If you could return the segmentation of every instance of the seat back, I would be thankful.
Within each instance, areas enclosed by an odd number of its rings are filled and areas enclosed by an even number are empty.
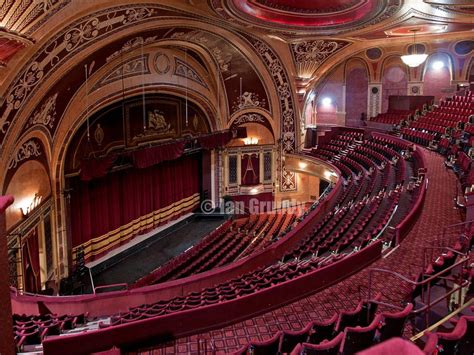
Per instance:
[[[345,330],[345,338],[341,346],[341,353],[345,355],[354,354],[367,348],[373,345],[375,341],[375,334],[379,324],[381,320],[381,316],[379,315],[374,318],[374,319],[370,325],[366,327],[347,327]]]
[[[307,342],[312,326],[311,324],[307,324],[309,325],[303,329],[299,331],[283,331],[280,344],[280,353],[289,353],[295,348],[297,344]]]
[[[469,355],[474,354],[474,316],[466,316],[462,317],[465,318],[467,323],[466,331],[465,335],[459,342],[459,355]]]
[[[250,343],[249,348],[249,353],[253,355],[273,355],[278,353],[279,351],[280,340],[282,333],[278,332],[275,336],[270,339],[266,341]]]
[[[381,293],[378,293],[374,298],[374,299],[364,302],[362,306],[362,310],[360,314],[360,317],[358,321],[358,325],[363,326],[368,326],[373,320],[375,316],[375,314],[378,308],[378,303],[381,299]]]
[[[343,311],[340,313],[338,322],[336,327],[336,331],[343,331],[347,327],[354,327],[358,325],[360,319],[363,315],[363,313],[362,302],[358,304],[358,305],[354,310],[350,311]]]
[[[457,323],[453,331],[449,333],[439,332],[436,333],[438,337],[438,351],[448,354],[458,354],[459,346],[460,342],[466,337],[467,329],[467,321],[465,317],[461,317]]]
[[[413,308],[413,303],[408,303],[404,310],[396,313],[382,313],[381,315],[383,318],[383,324],[380,330],[380,341],[383,341],[393,337],[399,337],[402,335],[405,324],[408,317]]]
[[[326,321],[322,322],[313,322],[312,326],[312,330],[309,339],[309,343],[314,344],[318,344],[325,340],[332,339],[335,330],[335,326],[338,319],[337,313],[335,313],[332,318]]]
[[[315,345],[316,344],[302,343],[302,349],[301,354],[314,355],[335,355],[339,353],[339,348],[344,338],[344,333],[340,332],[336,337],[329,341],[323,341],[322,343]]]

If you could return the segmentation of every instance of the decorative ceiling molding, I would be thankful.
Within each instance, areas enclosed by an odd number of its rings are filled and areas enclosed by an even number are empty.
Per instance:
[[[94,91],[104,86],[116,81],[135,76],[143,74],[150,74],[150,69],[148,63],[149,54],[144,54],[144,56],[137,56],[129,59],[125,62],[120,64],[115,67],[101,78],[94,86],[90,91]]]
[[[321,39],[319,40],[311,40],[293,43],[290,46],[291,51],[297,72],[298,77],[302,78],[309,79],[320,65],[331,56],[351,43],[347,41],[337,40],[329,40]]]
[[[61,65],[75,52],[82,49],[110,33],[136,24],[144,20],[159,16],[158,9],[144,6],[123,6],[108,9],[82,18],[72,24],[63,31],[50,39],[37,53],[20,72],[16,79],[10,86],[5,96],[7,100],[0,110],[0,148],[11,124],[12,119],[23,107],[28,98],[33,94],[44,77],[48,75]]]
[[[155,42],[157,38],[157,36],[148,37],[144,39],[143,37],[138,36],[125,42],[121,49],[115,52],[106,59],[107,62],[109,62],[126,52],[139,47]]]
[[[41,125],[49,128],[53,127],[56,117],[56,105],[58,94],[57,93],[48,98],[48,99],[30,118],[28,122],[27,127],[28,128],[35,125]]]
[[[187,63],[176,57],[175,58],[175,67],[174,74],[178,76],[184,77],[188,79],[192,80],[196,82],[204,87],[208,88],[207,84],[205,82],[193,68]]]

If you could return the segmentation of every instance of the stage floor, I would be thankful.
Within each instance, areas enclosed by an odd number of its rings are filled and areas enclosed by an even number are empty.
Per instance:
[[[169,260],[178,255],[199,241],[206,235],[223,223],[226,220],[222,217],[199,216],[193,215],[185,220],[161,231],[155,235],[113,257],[99,264],[92,267],[91,271],[95,286],[107,285],[119,283],[126,283],[130,284],[142,277],[148,274],[161,265],[165,264]]]

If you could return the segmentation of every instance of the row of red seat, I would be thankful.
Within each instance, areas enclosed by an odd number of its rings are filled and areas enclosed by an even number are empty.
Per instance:
[[[371,121],[376,122],[390,124],[399,124],[402,120],[406,120],[409,117],[414,114],[414,111],[408,110],[409,111],[403,110],[393,110],[386,113],[381,113],[379,114],[375,117],[370,119]]]
[[[406,322],[413,308],[411,302],[399,312],[386,312],[376,315],[377,307],[380,296],[372,301],[361,301],[354,310],[340,312],[340,315],[336,314],[330,319],[320,322],[312,322],[308,324],[301,331],[280,331],[267,341],[249,343],[237,351],[233,355],[250,354],[280,354],[289,353],[297,355],[304,354],[352,354],[365,349],[375,344],[392,338],[401,336]]]
[[[226,264],[235,260],[240,256],[242,257],[250,254],[260,247],[274,235],[278,235],[283,229],[280,228],[284,225],[288,226],[289,221],[295,222],[295,218],[286,213],[263,213],[265,214],[252,215],[247,218],[243,218],[231,224],[227,223],[225,227],[219,229],[214,231],[191,249],[184,253],[170,260],[169,262],[137,282],[133,287],[139,287],[147,285],[185,277],[212,269]],[[258,240],[254,239],[259,236]],[[280,222],[276,223],[278,219]]]
[[[85,323],[88,314],[72,315],[59,315],[47,314],[40,316],[30,316],[13,314],[13,325],[14,337],[18,353],[29,350],[24,348],[29,345],[34,346],[41,343],[46,336],[60,335],[65,331],[73,329],[80,325]]]
[[[422,131],[428,131],[434,133],[445,134],[446,132],[446,127],[440,126],[442,125],[430,124],[428,123],[415,121],[410,124],[410,128]]]
[[[424,348],[424,353],[428,355],[445,354],[474,354],[474,316],[462,316],[456,323],[454,329],[450,332],[428,332],[426,344]],[[474,311],[474,306],[471,310]]]
[[[401,132],[402,138],[413,142],[417,144],[423,145],[426,146],[435,138],[434,134],[429,133],[410,128],[405,128],[401,130]]]

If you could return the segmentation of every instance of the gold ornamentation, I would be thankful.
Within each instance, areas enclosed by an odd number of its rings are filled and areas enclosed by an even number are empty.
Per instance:
[[[195,114],[193,118],[192,125],[193,123],[193,127],[195,131],[198,129],[199,120],[196,114]]]
[[[158,110],[155,109],[155,110],[151,112],[150,110],[148,113],[148,129],[165,133],[170,132],[171,124],[166,122],[164,115]]]
[[[104,137],[104,132],[100,124],[97,124],[97,126],[94,133],[94,137],[96,142],[99,146],[102,144]]]

